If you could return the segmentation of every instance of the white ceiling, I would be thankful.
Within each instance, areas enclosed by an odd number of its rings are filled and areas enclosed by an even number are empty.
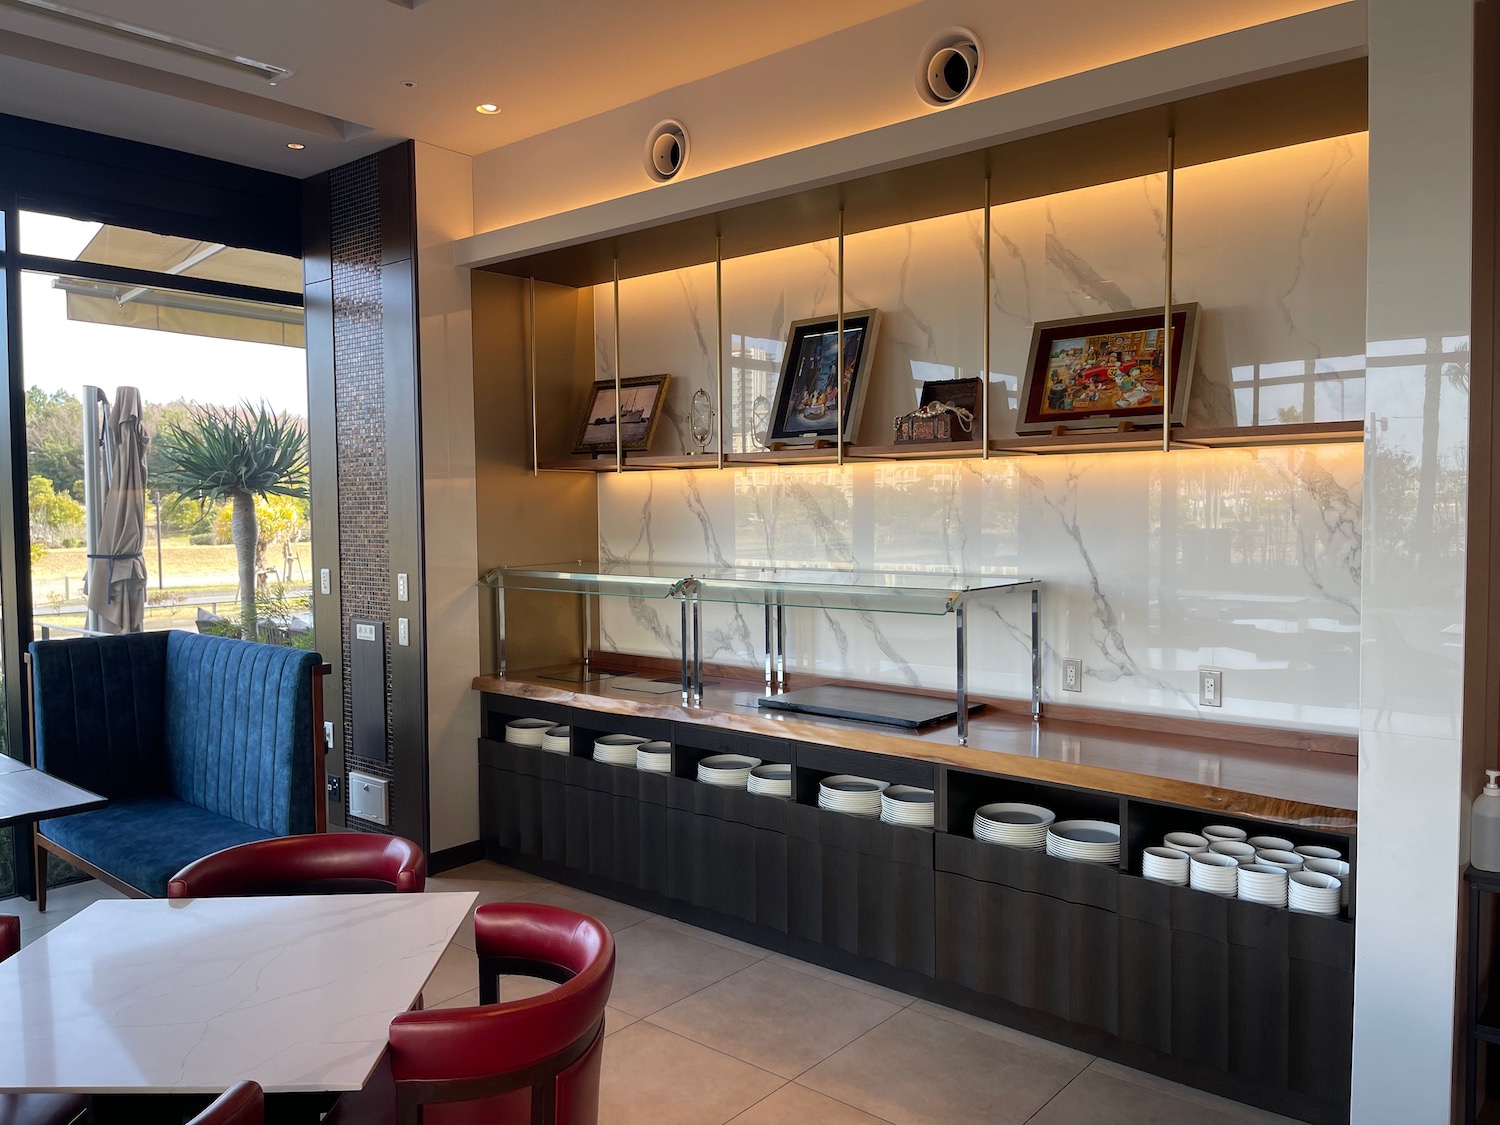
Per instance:
[[[295,175],[313,174],[410,137],[472,155],[632,102],[915,4],[916,0],[465,0],[67,0],[72,5],[294,71],[277,86],[222,66],[7,8],[0,8],[0,112],[111,134]],[[485,117],[473,109],[481,101],[498,104],[502,113]],[[307,146],[299,153],[285,147],[293,140]]]

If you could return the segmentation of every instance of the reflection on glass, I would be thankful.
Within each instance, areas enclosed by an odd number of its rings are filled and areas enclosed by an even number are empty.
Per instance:
[[[769,442],[768,438],[771,407],[769,400],[765,395],[757,395],[752,405],[751,418],[751,436],[756,445],[763,450],[769,450]]]

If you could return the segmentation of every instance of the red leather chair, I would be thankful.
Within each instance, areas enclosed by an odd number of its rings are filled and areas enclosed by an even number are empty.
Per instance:
[[[425,887],[426,863],[421,847],[403,838],[361,833],[331,833],[280,837],[227,848],[189,864],[168,881],[167,898],[251,896],[277,894],[356,893],[390,891],[420,893]]]
[[[24,1094],[0,1093],[0,1125],[69,1125],[87,1112],[89,1107],[88,1099],[82,1096],[67,1094]],[[0,962],[14,955],[20,949],[20,921],[15,915],[0,915]]]
[[[391,1022],[389,1056],[365,1090],[339,1100],[324,1125],[597,1125],[605,1007],[613,981],[616,948],[608,928],[593,918],[554,906],[523,903],[481,904],[474,917],[480,965],[480,1006],[404,1013]],[[544,994],[507,1003],[498,1002],[498,975],[516,973],[558,981],[558,987]]]
[[[264,1100],[262,1090],[258,1083],[251,1081],[242,1081],[229,1089],[202,1112],[191,1120],[187,1125],[264,1125]]]

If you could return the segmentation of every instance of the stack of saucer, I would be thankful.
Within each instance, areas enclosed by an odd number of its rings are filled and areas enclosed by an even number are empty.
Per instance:
[[[1186,832],[1172,832],[1166,834],[1163,841],[1164,846],[1190,855],[1209,850],[1209,841],[1204,836]]]
[[[747,784],[748,791],[755,795],[789,798],[792,794],[792,774],[791,765],[784,763],[764,763],[751,769]]]
[[[570,726],[563,725],[550,727],[542,734],[541,749],[547,752],[555,754],[566,755],[570,753]]]
[[[644,772],[670,774],[672,769],[671,759],[672,747],[671,743],[666,741],[651,741],[640,744],[636,749],[636,768]]]
[[[702,783],[722,788],[746,789],[753,768],[761,765],[761,759],[735,754],[724,754],[705,757],[698,762],[697,780]]]
[[[973,835],[976,840],[1019,848],[1038,850],[1045,846],[1048,827],[1055,822],[1055,814],[1044,807],[1021,803],[994,803],[982,807],[976,812],[973,822]]]
[[[1116,823],[1091,820],[1057,821],[1047,829],[1046,850],[1048,855],[1072,861],[1118,864],[1120,845],[1120,826]]]
[[[1336,849],[1328,847],[1312,845],[1300,845],[1292,849],[1294,853],[1303,857],[1304,861],[1317,859],[1322,860],[1343,860],[1343,854]]]
[[[1153,846],[1145,849],[1142,858],[1142,874],[1147,879],[1179,886],[1187,886],[1189,878],[1190,857],[1188,853],[1164,846]]]
[[[610,734],[599,737],[594,744],[593,759],[597,762],[622,766],[635,767],[637,748],[650,740],[639,736],[620,734]]]
[[[1301,870],[1304,864],[1303,857],[1295,853],[1277,850],[1263,850],[1256,853],[1255,862],[1259,864],[1267,864],[1280,867],[1289,872]]]
[[[519,718],[507,722],[505,729],[505,741],[510,744],[541,748],[545,732],[555,724],[550,720],[531,718]]]
[[[1250,837],[1246,842],[1258,852],[1270,850],[1293,851],[1293,845],[1291,841],[1284,838],[1266,835]]]
[[[1255,862],[1256,850],[1246,842],[1222,840],[1216,840],[1209,845],[1209,851],[1230,856],[1236,859],[1242,866]]]
[[[1340,904],[1347,907],[1350,866],[1348,862],[1342,859],[1310,858],[1304,863],[1304,871],[1330,875],[1339,879],[1341,883],[1340,894]]]
[[[884,823],[931,828],[934,824],[935,796],[933,790],[904,785],[894,785],[886,788],[880,795],[880,817]]]
[[[1238,867],[1238,899],[1284,909],[1288,903],[1288,878],[1286,869],[1271,864],[1247,863]]]
[[[1202,835],[1208,839],[1211,844],[1215,842],[1246,842],[1247,832],[1235,827],[1224,825],[1210,825],[1203,828]]]
[[[1193,889],[1205,891],[1224,897],[1236,897],[1239,861],[1233,857],[1210,851],[1193,854],[1190,863],[1190,885]]]
[[[1335,876],[1317,872],[1293,871],[1289,878],[1289,906],[1292,911],[1329,916],[1337,916],[1340,908],[1341,881]]]
[[[881,793],[889,786],[886,782],[849,775],[834,775],[821,780],[819,788],[818,806],[822,809],[873,818],[881,815]]]

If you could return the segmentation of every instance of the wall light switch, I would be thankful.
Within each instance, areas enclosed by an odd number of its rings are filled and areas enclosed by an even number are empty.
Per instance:
[[[335,736],[335,725],[333,721],[328,720],[323,723],[324,731],[325,745],[327,749],[332,750],[334,746]]]
[[[1063,690],[1073,692],[1082,692],[1082,677],[1083,673],[1081,658],[1066,658],[1063,662]]]
[[[1199,668],[1200,705],[1212,707],[1222,707],[1223,697],[1223,672],[1219,670],[1205,669]]]
[[[402,617],[398,619],[397,640],[399,645],[406,646],[410,644],[409,635],[409,622],[408,618]]]
[[[320,594],[327,595],[331,593],[330,568],[320,568]]]
[[[396,588],[397,600],[401,602],[408,602],[408,576],[404,573],[398,573],[396,584]]]

